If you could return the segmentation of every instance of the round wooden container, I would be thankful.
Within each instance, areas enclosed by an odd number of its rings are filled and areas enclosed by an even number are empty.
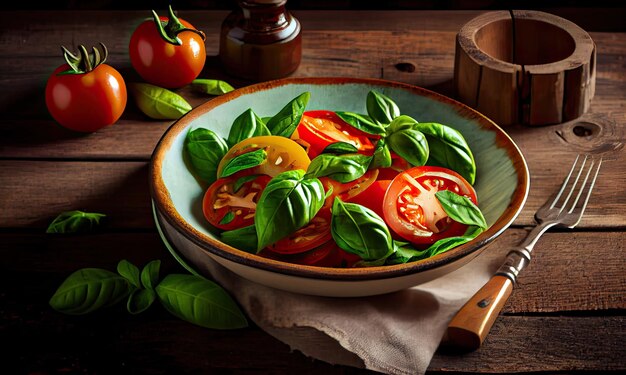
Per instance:
[[[465,24],[457,35],[456,44],[454,82],[458,99],[482,113],[501,125],[520,123],[531,125],[540,125],[560,123],[577,118],[588,110],[595,90],[595,64],[596,56],[595,45],[589,34],[572,22],[551,14],[537,11],[494,11],[479,16]]]

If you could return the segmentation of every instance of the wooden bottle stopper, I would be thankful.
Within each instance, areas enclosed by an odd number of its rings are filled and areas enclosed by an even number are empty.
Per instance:
[[[299,21],[285,9],[286,0],[238,0],[239,9],[229,14],[222,24],[219,55],[225,71],[235,76],[255,81],[269,80],[284,77],[296,70],[300,63],[301,57],[301,27]]]
[[[595,68],[596,54],[595,45],[588,33],[570,21],[551,14],[537,11],[494,11],[479,16],[465,24],[457,35],[456,44],[454,83],[458,99],[482,113],[500,125],[519,123],[531,125],[542,125],[560,123],[577,118],[588,110],[595,91]]]

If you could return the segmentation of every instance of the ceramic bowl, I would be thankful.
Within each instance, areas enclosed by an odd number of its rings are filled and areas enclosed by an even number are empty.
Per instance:
[[[172,125],[165,133],[155,149],[151,160],[150,185],[157,224],[162,228],[163,236],[189,265],[201,273],[207,273],[210,263],[216,262],[240,276],[264,285],[297,293],[326,296],[349,297],[381,294],[396,291],[435,279],[463,266],[476,256],[511,224],[524,206],[529,187],[529,173],[523,155],[508,135],[489,119],[468,107],[447,97],[416,86],[383,80],[338,78],[291,78],[247,86],[211,100],[195,108]],[[421,122],[438,122],[454,127],[463,134],[474,154],[477,167],[475,187],[479,200],[479,205],[490,227],[471,241],[439,255],[423,260],[406,264],[360,268],[329,268],[298,265],[269,259],[241,251],[221,242],[204,219],[201,206],[204,190],[190,172],[183,159],[183,142],[188,131],[200,127],[209,128],[226,139],[233,119],[250,107],[261,117],[270,116],[276,113],[290,100],[306,90],[312,94],[306,110],[323,109],[366,113],[365,99],[369,90],[376,90],[392,98],[398,105],[402,113],[410,116]]]

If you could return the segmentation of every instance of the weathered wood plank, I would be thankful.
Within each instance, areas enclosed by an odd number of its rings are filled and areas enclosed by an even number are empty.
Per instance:
[[[106,221],[109,228],[152,228],[153,224],[150,203],[148,179],[148,164],[144,162],[129,162],[119,163],[101,162],[7,161],[0,161],[0,227],[11,228],[31,227],[45,229],[48,225],[61,211],[78,210],[106,213],[108,217]]]
[[[626,321],[625,317],[535,317],[501,316],[496,322],[492,330],[480,349],[474,352],[462,355],[451,355],[440,353],[434,357],[429,367],[431,371],[496,373],[507,372],[523,373],[539,371],[543,372],[562,371],[566,372],[591,370],[602,371],[614,371],[626,369],[626,347],[622,344],[626,338],[626,332],[623,328]]]

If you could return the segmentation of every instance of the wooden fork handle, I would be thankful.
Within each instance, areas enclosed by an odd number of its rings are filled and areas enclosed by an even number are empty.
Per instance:
[[[496,275],[491,278],[461,309],[455,316],[449,324],[447,330],[445,338],[445,344],[452,347],[464,350],[474,350],[480,347],[496,319],[512,292],[513,282],[507,276]]]

